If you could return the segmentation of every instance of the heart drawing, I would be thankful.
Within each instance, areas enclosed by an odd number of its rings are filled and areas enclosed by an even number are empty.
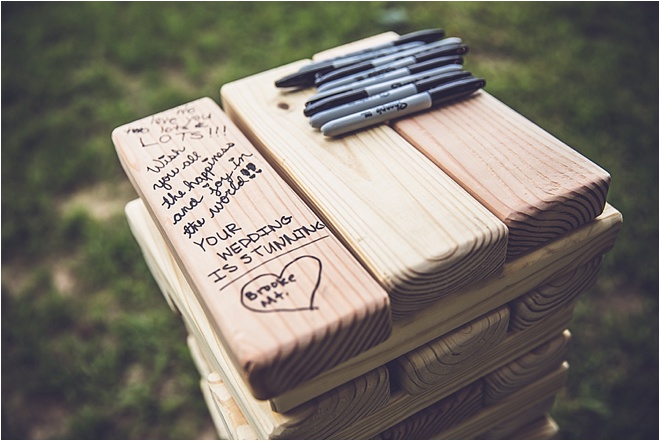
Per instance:
[[[318,309],[314,305],[314,298],[321,279],[322,263],[317,257],[306,255],[297,258],[285,265],[279,274],[269,273],[262,274],[252,279],[244,285],[241,291],[241,302],[247,309],[257,312],[288,312]]]

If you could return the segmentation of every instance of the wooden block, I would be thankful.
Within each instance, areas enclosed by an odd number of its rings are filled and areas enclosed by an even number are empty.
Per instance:
[[[201,373],[211,371],[220,376],[223,383],[231,392],[242,412],[261,439],[280,438],[318,438],[337,428],[335,422],[340,421],[347,425],[384,405],[390,396],[388,370],[380,365],[372,371],[352,379],[323,394],[319,394],[310,400],[285,413],[272,412],[268,402],[255,399],[208,320],[205,312],[173,257],[141,200],[135,200],[127,205],[126,211],[130,226],[148,262],[158,262],[163,265],[162,270],[155,273],[164,277],[160,284],[173,293],[172,299],[181,315],[187,328],[197,344],[198,349],[190,349],[194,358],[205,361],[197,363]]]
[[[505,305],[447,334],[395,359],[388,365],[393,379],[407,392],[411,394],[417,394],[441,382],[443,377],[450,375],[458,370],[469,368],[475,356],[484,352],[497,345],[505,338],[508,327],[509,309]]]
[[[379,435],[379,439],[426,439],[457,424],[473,415],[483,407],[483,386],[481,382],[477,381],[417,413],[384,431]]]
[[[208,388],[211,392],[213,400],[213,405],[216,406],[217,411],[222,415],[225,426],[225,432],[229,435],[227,439],[244,440],[251,440],[256,439],[256,434],[245,418],[240,409],[217,373],[213,372],[208,376],[207,380]],[[223,433],[219,429],[218,433]]]
[[[608,251],[615,243],[622,221],[620,213],[608,204],[604,213],[595,220],[528,254],[506,264],[501,274],[494,278],[464,289],[394,324],[391,337],[381,344],[302,385],[270,400],[275,410],[284,411],[304,402],[334,384],[340,384],[346,380],[390,361],[510,301],[592,260]]]
[[[325,138],[316,130],[310,127],[303,113],[304,104],[312,92],[311,88],[287,93],[274,87],[275,80],[298,69],[307,62],[302,61],[271,70],[224,85],[221,90],[223,109],[271,163],[346,244],[391,296],[393,317],[398,318],[427,306],[439,298],[494,275],[500,270],[506,254],[507,231],[503,224],[443,172],[388,127],[379,127],[338,139]]]
[[[588,289],[595,283],[601,264],[603,256],[598,256],[589,262],[577,268],[510,302],[511,316],[509,322],[510,330],[517,331],[525,329],[555,309],[574,300],[583,292]]]
[[[504,399],[515,391],[551,372],[565,360],[568,353],[571,334],[566,329],[562,334],[533,349],[532,351],[501,367],[484,377],[485,393],[484,399],[486,406],[495,403]]]
[[[364,403],[379,403],[360,415],[359,422],[342,426],[333,425],[337,431],[332,436],[346,439],[372,436],[429,405],[457,391],[500,366],[522,355],[563,330],[572,319],[572,305],[566,305],[528,329],[508,335],[500,345],[476,359],[471,369],[459,370],[452,375],[446,376],[446,382],[419,395],[411,395],[402,390],[394,391],[387,402],[381,405],[383,395],[389,392],[387,381],[381,380],[383,374],[353,380],[353,384],[344,384],[310,403],[306,402],[285,413],[272,412],[267,402],[254,399],[235,368],[229,361],[227,355],[205,316],[204,312],[173,258],[163,258],[162,262],[170,262],[169,270],[160,271],[168,277],[162,284],[171,284],[171,291],[178,293],[173,298],[189,330],[200,344],[201,350],[212,369],[222,375],[223,381],[237,401],[248,421],[261,438],[272,438],[281,432],[281,427],[296,427],[307,435],[311,429],[298,422],[303,420],[316,409],[332,407],[326,401],[337,403],[342,401],[332,398],[338,396],[356,396]],[[169,251],[139,199],[126,208],[128,219],[145,254],[168,255]],[[345,421],[353,417],[356,409],[348,399],[332,410],[330,421],[338,420]],[[348,388],[352,392],[342,393],[341,388]],[[362,389],[358,386],[362,380],[366,384]],[[319,426],[325,430],[331,430],[326,426]],[[289,430],[287,436],[294,437]]]
[[[387,404],[360,419],[359,423],[343,428],[332,436],[339,439],[356,439],[369,438],[382,431],[386,427],[390,427],[432,404],[446,397],[475,382],[489,373],[528,352],[540,344],[561,333],[572,319],[572,307],[566,306],[561,308],[541,322],[523,332],[509,334],[501,344],[484,353],[484,355],[474,359],[470,366],[445,377],[445,381],[425,390],[421,393],[413,395],[401,390],[394,390]]]
[[[530,254],[505,265],[503,274],[494,281],[460,292],[416,314],[411,318],[395,324],[391,337],[383,343],[361,355],[321,375],[290,392],[271,399],[269,404],[278,412],[286,412],[344,383],[386,363],[464,324],[565,273],[607,251],[615,242],[621,223],[620,214],[609,205],[605,212],[593,222]],[[211,359],[222,360],[225,356],[214,332],[203,319],[205,315],[141,201],[137,200],[127,204],[126,210],[129,223],[145,255],[153,254],[169,269],[161,271],[167,278],[166,282],[173,287],[171,291],[181,293],[177,299],[182,315],[200,335],[198,341],[206,341],[214,347]],[[491,369],[458,377],[451,377],[451,383],[460,387],[525,353],[565,329],[572,317],[572,303],[554,310],[552,314],[522,332],[510,333],[501,344],[507,344],[511,351],[519,350],[525,352],[491,351],[489,361],[479,363],[481,368],[485,366]],[[457,390],[444,385],[441,396],[430,394],[433,400],[425,395],[413,396],[398,394],[392,397],[386,408],[422,409],[418,405],[429,404]],[[243,409],[246,415],[266,415],[256,423],[250,419],[254,427],[266,427],[260,434],[268,433],[278,424],[269,413],[268,403],[253,400],[248,392],[243,392],[253,409],[249,412]],[[225,363],[234,380],[227,383],[235,396],[240,395],[242,382],[230,363]],[[363,436],[374,436],[377,431]]]
[[[284,182],[212,100],[204,98],[117,128],[112,137],[124,169],[152,215],[234,362],[256,397],[264,399],[277,395],[383,341],[391,331],[388,296],[342,245],[325,225]]]
[[[322,374],[291,391],[269,400],[270,406],[279,412],[286,412],[346,382],[380,366],[500,306],[586,263],[605,252],[613,245],[621,225],[621,215],[612,207],[608,205],[604,213],[593,222],[530,254],[505,265],[504,272],[497,279],[457,293],[408,319],[395,324],[390,338],[376,347]],[[164,241],[140,200],[134,200],[126,206],[127,217],[147,261],[158,260],[166,269],[159,272],[166,277],[165,283],[171,286],[170,290],[181,293],[178,308],[193,311],[189,315],[195,326],[203,330],[203,337],[198,337],[199,341],[208,340],[218,349],[221,345],[207,321],[201,320],[205,315]],[[531,329],[542,329],[548,320],[557,320],[558,332],[566,327],[571,318],[572,307],[570,303],[552,311],[556,312],[565,309],[565,313],[552,314],[537,322]],[[514,334],[507,337],[513,346],[532,340],[522,331],[517,341]],[[215,351],[209,358],[223,358],[223,353]],[[268,404],[259,402],[258,408],[269,409]],[[269,427],[275,423],[268,419],[264,424]],[[548,339],[553,334],[545,334]],[[450,376],[453,382],[459,381]],[[545,340],[538,340],[538,345]]]
[[[510,439],[512,435],[523,430],[528,430],[531,424],[536,423],[541,419],[545,419],[547,414],[551,409],[554,404],[556,396],[552,396],[532,405],[528,405],[523,407],[522,413],[517,413],[512,416],[510,415],[499,422],[497,425],[486,432],[479,435],[475,438],[488,440],[501,439]],[[537,438],[528,438],[532,440]]]
[[[227,423],[226,413],[219,410],[209,386],[208,375],[211,373],[206,360],[199,346],[192,335],[188,335],[187,342],[193,361],[201,375],[200,386],[203,396],[217,432],[220,439],[235,439]]]
[[[568,364],[564,363],[560,367],[550,374],[518,391],[500,403],[486,407],[471,418],[435,435],[432,439],[471,439],[499,425],[501,421],[524,413],[528,407],[534,406],[557,394],[565,384],[568,373]]]
[[[610,180],[610,174],[483,90],[471,98],[394,122],[393,128],[446,172],[505,223],[509,229],[508,260],[595,219],[604,209]]]
[[[321,396],[286,413],[287,422],[283,422],[270,436],[271,439],[324,439],[332,437],[339,428],[359,424],[362,418],[376,411],[385,405],[390,398],[388,370],[383,366],[334,389]]]
[[[566,305],[526,330],[509,334],[498,351],[494,351],[491,360],[481,360],[477,363],[479,368],[490,367],[484,372],[477,370],[469,375],[455,378],[451,381],[459,388],[491,371],[500,365],[518,357],[516,350],[521,354],[530,350],[564,328],[571,319],[572,305]],[[415,396],[410,395],[401,391],[395,392],[385,405],[360,419],[357,429],[355,423],[347,428],[348,433],[336,433],[333,437],[352,438],[373,436],[381,431],[383,422],[395,423],[397,415],[401,415],[401,409],[412,413],[456,391],[451,388]],[[266,402],[255,401],[246,390],[236,392],[236,387],[240,387],[242,381],[235,371],[233,379],[226,384],[232,385],[232,394],[239,397],[242,404],[249,407],[247,411],[243,409],[254,428],[267,428],[260,432],[259,438],[269,438],[285,415],[271,412]],[[184,294],[175,297],[184,318],[193,324],[190,328],[204,329],[204,324],[195,318],[204,314],[198,305],[196,314],[189,313],[197,302],[175,264],[170,270],[162,272],[170,276],[168,282],[173,284],[172,291]],[[152,242],[156,244],[159,234],[146,214],[143,204],[139,201],[135,201],[126,209],[129,222],[137,233],[136,237],[143,239],[153,233],[156,236]],[[199,341],[205,341],[215,346],[215,350],[211,351],[216,364],[224,357],[219,348],[219,343],[207,324],[204,338],[198,338]],[[167,248],[161,243],[159,252],[144,248],[145,253],[168,254]],[[232,370],[232,365],[225,363],[226,369]],[[548,255],[556,255],[554,251]],[[402,414],[403,418],[410,415]]]
[[[542,440],[555,439],[559,431],[559,427],[555,421],[548,415],[539,418],[533,422],[522,428],[511,436],[509,439],[516,440]]]
[[[192,359],[199,373],[202,378],[206,378],[212,372],[206,357],[202,351],[199,344],[196,342],[195,338],[191,333],[187,337],[187,343],[190,353]]]
[[[225,417],[219,409],[209,388],[208,383],[206,378],[202,378],[200,381],[200,387],[205,402],[210,414],[219,439],[224,440],[234,439],[226,423]]]

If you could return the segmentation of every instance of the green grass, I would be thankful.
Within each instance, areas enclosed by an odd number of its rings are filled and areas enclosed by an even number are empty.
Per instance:
[[[606,257],[597,286],[582,295],[571,330],[574,336],[569,383],[553,409],[563,438],[658,438],[658,3],[414,3],[366,2],[352,3],[2,3],[2,438],[198,438],[212,435],[212,426],[198,387],[199,378],[186,348],[184,327],[159,294],[121,212],[122,204],[135,197],[117,160],[109,135],[113,127],[206,95],[219,102],[218,91],[223,83],[309,56],[321,50],[389,30],[404,32],[431,27],[444,27],[449,35],[461,36],[471,47],[465,66],[488,80],[488,91],[609,171],[613,177],[608,200],[624,214],[624,226],[615,247]]]

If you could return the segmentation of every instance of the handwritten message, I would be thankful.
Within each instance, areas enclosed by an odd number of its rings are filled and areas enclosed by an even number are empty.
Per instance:
[[[127,127],[126,133],[138,139],[137,146],[150,157],[142,167],[149,183],[147,190],[154,193],[169,223],[201,258],[217,263],[214,269],[207,274],[208,281],[220,291],[235,285],[234,291],[240,289],[240,301],[245,308],[258,313],[315,310],[314,297],[321,279],[322,261],[311,254],[286,259],[288,254],[329,236],[321,220],[308,216],[301,220],[284,208],[259,225],[249,219],[239,223],[230,211],[235,206],[238,211],[242,203],[248,206],[256,204],[250,190],[262,193],[270,187],[264,179],[278,179],[266,163],[247,146],[237,144],[231,140],[226,128],[212,112],[203,111],[193,104],[188,104]],[[261,267],[276,259],[281,264],[279,272],[258,272]]]

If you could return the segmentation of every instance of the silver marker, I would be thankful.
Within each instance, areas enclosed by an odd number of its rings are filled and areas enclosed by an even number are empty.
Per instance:
[[[311,126],[315,128],[319,128],[329,121],[336,119],[406,97],[429,90],[440,85],[463,78],[470,77],[471,73],[468,71],[457,70],[404,85],[398,88],[385,91],[378,94],[357,100],[322,111],[311,116],[309,120]]]
[[[321,127],[322,135],[334,137],[386,121],[429,109],[449,100],[453,100],[467,96],[485,86],[485,80],[477,78],[471,78],[449,83],[427,91],[381,105],[361,112],[348,115],[328,122]]]

